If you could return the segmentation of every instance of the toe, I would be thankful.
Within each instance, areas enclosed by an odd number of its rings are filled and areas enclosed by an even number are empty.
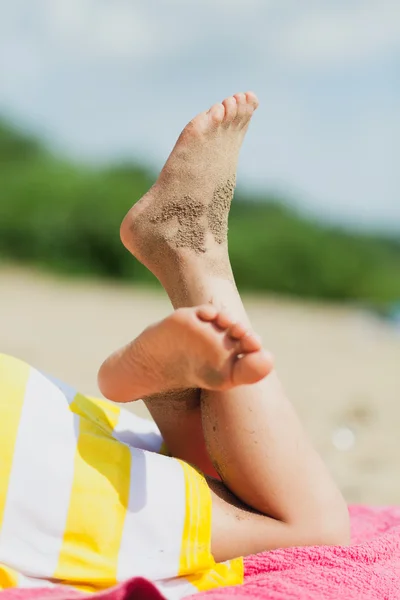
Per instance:
[[[211,121],[214,126],[219,126],[224,121],[225,113],[225,108],[223,104],[222,103],[218,103],[218,104],[213,105],[208,112],[209,117]]]
[[[225,113],[224,124],[228,126],[229,125],[234,121],[237,115],[238,108],[236,99],[233,96],[226,99],[222,103],[225,109]]]
[[[264,351],[260,351],[247,354],[237,360],[233,368],[232,381],[235,386],[250,384],[253,384],[265,378],[273,369],[273,364],[272,357]]]
[[[248,353],[255,352],[261,350],[262,346],[261,340],[258,336],[253,333],[247,333],[239,342],[240,353]]]
[[[258,100],[256,96],[253,92],[248,92],[245,94],[243,94],[244,98],[244,102],[242,105],[242,116],[237,125],[240,130],[247,127],[249,123],[254,112],[258,106]]]
[[[247,102],[247,103],[251,105],[254,111],[255,110],[257,109],[259,105],[259,101],[258,98],[254,92],[250,91],[249,91],[245,94]]]
[[[237,125],[240,125],[243,120],[247,115],[248,111],[247,100],[246,96],[244,93],[240,93],[233,96],[236,100],[238,109],[237,110],[237,114],[234,122],[236,126]]]
[[[196,314],[197,316],[200,320],[208,322],[214,321],[217,316],[218,312],[217,312],[216,308],[210,305],[205,305],[198,308],[197,307]]]
[[[222,311],[217,314],[217,315],[214,322],[220,329],[225,330],[229,329],[232,326],[233,322],[233,318],[226,312]]]
[[[232,339],[239,340],[245,336],[247,332],[247,330],[245,326],[241,323],[234,323],[230,328],[228,334]]]

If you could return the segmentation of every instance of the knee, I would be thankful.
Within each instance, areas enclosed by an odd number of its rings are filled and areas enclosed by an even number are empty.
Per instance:
[[[312,537],[310,545],[343,546],[348,546],[350,543],[350,519],[347,505],[343,501],[343,504],[317,518],[311,526],[310,536]]]

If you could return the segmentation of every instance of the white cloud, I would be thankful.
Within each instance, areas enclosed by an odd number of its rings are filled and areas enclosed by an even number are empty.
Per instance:
[[[376,59],[400,49],[400,3],[396,0],[372,0],[354,1],[343,3],[302,2],[301,12],[288,21],[274,37],[274,51],[287,63],[299,67],[319,67],[326,68],[364,63]]]
[[[368,61],[400,48],[400,2],[396,0],[304,0],[300,3],[294,0],[178,0],[147,0],[141,3],[130,0],[12,0],[0,0],[0,29],[4,34],[13,29],[22,43],[31,20],[31,28],[41,32],[42,44],[47,38],[48,54],[43,60],[51,59],[51,54],[58,51],[69,57],[77,56],[81,60],[122,59],[150,61],[203,45],[203,51],[207,52],[207,37],[215,41],[220,37],[231,36],[233,53],[239,45],[244,53],[253,48],[257,53],[253,59],[268,58],[288,68],[329,68]]]
[[[400,55],[400,0],[209,0],[0,0],[0,109],[13,114],[46,135],[55,144],[78,156],[105,159],[123,154],[133,156],[140,150],[159,166],[184,120],[222,96],[248,84],[260,92],[262,103],[241,160],[241,174],[256,183],[271,184],[297,191],[303,206],[328,211],[333,208],[347,219],[361,219],[363,207],[368,206],[368,219],[399,220],[399,181],[393,156],[399,156],[399,137],[393,132],[399,104],[400,85],[393,71],[380,69],[379,61],[387,57],[394,62]]]
[[[203,0],[189,4],[180,0],[151,0],[145,3],[138,3],[131,0],[31,0],[38,8],[37,14],[42,23],[46,35],[50,36],[55,47],[61,46],[72,55],[77,55],[85,59],[111,60],[116,59],[143,60],[150,61],[178,50],[184,51],[203,38],[207,29],[213,31],[213,25],[221,20],[239,23],[242,15],[260,4],[261,0],[247,0],[247,4],[241,0]]]
[[[40,0],[42,17],[45,25],[45,31],[50,34],[55,45],[60,45],[70,53],[88,59],[116,59],[120,58],[141,59],[151,56],[153,50],[157,45],[158,32],[156,23],[145,18],[135,3],[122,0],[117,0],[113,2],[101,0]]]

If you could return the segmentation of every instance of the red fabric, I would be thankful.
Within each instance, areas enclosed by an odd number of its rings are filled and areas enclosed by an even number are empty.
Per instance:
[[[95,594],[82,594],[74,591],[64,586],[60,586],[56,588],[14,589],[7,590],[1,593],[1,600],[80,600],[83,598],[92,600],[164,600],[163,595],[156,589],[154,585],[145,579],[141,578],[135,578],[109,590]]]
[[[400,508],[371,508],[355,506],[350,509],[352,525],[352,544],[349,548],[331,547],[319,547],[283,549],[250,557],[245,560],[245,584],[236,587],[215,590],[191,597],[197,599],[201,596],[206,600],[219,600],[229,598],[236,600],[332,600],[400,600]],[[162,600],[162,596],[152,584],[140,577],[107,591],[90,597],[96,600]],[[2,592],[1,600],[76,600],[80,595],[65,588],[49,589],[15,589]]]

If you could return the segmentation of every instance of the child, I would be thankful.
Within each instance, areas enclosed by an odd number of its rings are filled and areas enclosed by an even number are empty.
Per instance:
[[[99,387],[106,397],[118,404],[143,398],[157,425],[139,420],[115,404],[87,398],[15,359],[4,356],[0,359],[0,587],[65,584],[93,592],[137,575],[151,579],[168,598],[179,598],[199,590],[240,583],[243,575],[241,556],[292,545],[347,544],[349,540],[349,518],[344,500],[306,436],[280,385],[270,357],[252,330],[234,282],[228,254],[227,225],[239,150],[258,101],[253,93],[237,94],[196,117],[184,130],[154,186],[130,211],[121,225],[121,239],[128,250],[156,275],[164,287],[176,312],[146,330],[135,340],[108,358],[99,370]],[[170,456],[160,454],[160,433]]]

